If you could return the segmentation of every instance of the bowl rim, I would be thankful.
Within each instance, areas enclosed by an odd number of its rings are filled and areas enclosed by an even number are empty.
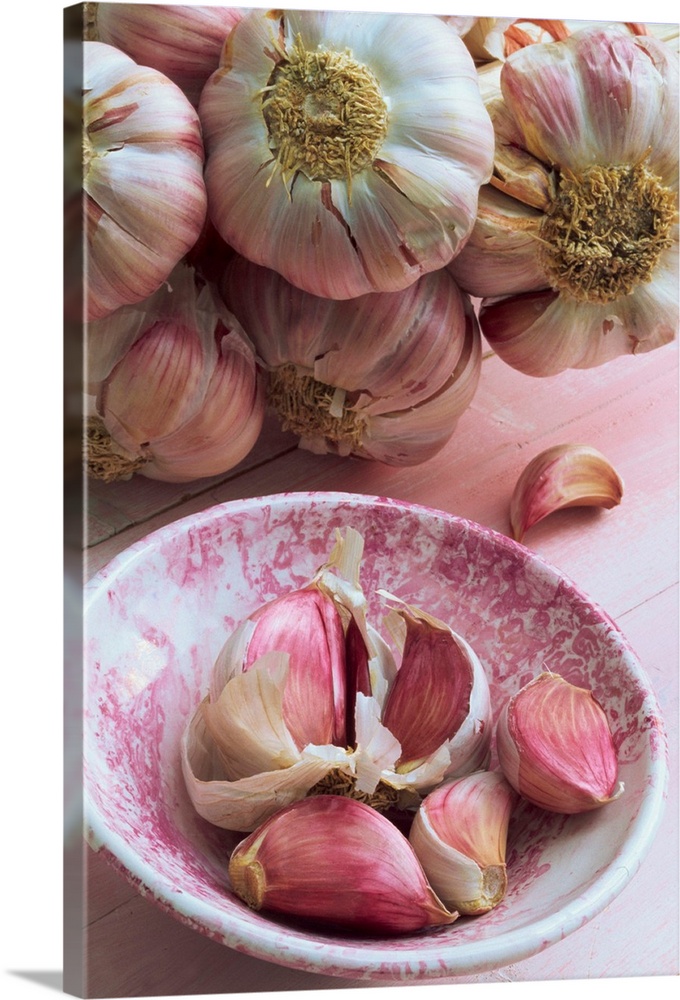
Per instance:
[[[117,577],[160,541],[206,523],[265,506],[304,506],[313,503],[329,506],[382,507],[463,526],[472,533],[489,538],[515,558],[520,557],[549,578],[560,582],[614,631],[627,667],[644,692],[644,710],[653,718],[665,752],[656,754],[641,799],[638,813],[630,826],[622,851],[607,863],[587,889],[564,907],[534,923],[478,941],[466,941],[459,947],[447,941],[446,952],[425,957],[421,945],[427,938],[413,936],[413,947],[404,947],[404,938],[394,950],[394,939],[344,939],[310,942],[305,934],[266,920],[243,929],[222,923],[212,905],[178,891],[143,861],[120,835],[110,830],[90,797],[85,780],[83,799],[85,838],[91,848],[103,854],[132,884],[180,921],[202,933],[252,957],[292,968],[328,975],[369,980],[423,981],[488,971],[530,957],[569,934],[600,913],[626,886],[638,869],[650,847],[663,815],[669,780],[667,736],[656,696],[635,652],[617,623],[564,573],[534,551],[498,531],[461,516],[421,504],[379,496],[338,491],[293,491],[225,501],[177,519],[153,530],[116,555],[84,584],[83,623],[87,622],[88,610]]]

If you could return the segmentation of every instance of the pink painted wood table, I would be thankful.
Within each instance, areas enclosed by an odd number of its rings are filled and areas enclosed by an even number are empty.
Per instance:
[[[490,354],[484,358],[479,391],[449,444],[435,459],[410,470],[306,453],[272,423],[248,459],[224,477],[178,487],[137,478],[124,484],[93,484],[89,491],[86,573],[92,575],[131,543],[175,519],[224,501],[285,491],[334,490],[385,496],[438,508],[507,533],[509,496],[520,471],[534,455],[550,445],[570,441],[594,445],[609,458],[625,482],[623,504],[610,511],[583,508],[560,511],[532,528],[523,542],[558,568],[616,620],[638,655],[660,703],[669,736],[671,773],[669,800],[657,836],[640,869],[618,897],[596,919],[530,959],[488,973],[437,982],[486,982],[678,975],[678,352],[675,344],[646,356],[625,358],[598,369],[537,380],[518,374]],[[141,895],[89,848],[87,854],[85,991],[92,998],[342,988],[371,984],[290,970],[237,953],[185,927]]]

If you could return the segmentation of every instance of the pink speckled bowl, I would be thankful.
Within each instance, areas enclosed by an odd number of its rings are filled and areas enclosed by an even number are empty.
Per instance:
[[[632,650],[612,621],[554,569],[508,538],[444,513],[383,498],[309,492],[226,503],[167,526],[123,552],[86,587],[85,797],[87,838],[145,892],[187,924],[233,948],[285,966],[341,976],[379,980],[423,980],[484,971],[520,960],[559,940],[601,911],[623,888],[636,871],[652,839],[662,811],[667,778],[666,742],[656,700]],[[301,931],[246,907],[229,891],[227,851],[239,838],[209,826],[194,813],[183,784],[179,760],[180,735],[193,709],[206,692],[211,666],[229,630],[262,603],[307,581],[329,552],[335,527],[354,526],[366,539],[362,581],[368,594],[378,585],[450,622],[476,649],[488,673],[495,708],[540,670],[550,668],[576,684],[592,688],[609,715],[620,759],[625,795],[599,810],[571,818],[547,814],[525,804],[511,823],[508,860],[509,891],[503,903],[484,917],[462,918],[449,927],[398,939],[370,939]]]

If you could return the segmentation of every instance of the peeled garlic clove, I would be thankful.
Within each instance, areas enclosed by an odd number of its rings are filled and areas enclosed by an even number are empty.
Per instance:
[[[409,835],[409,839],[433,888],[446,906],[463,914],[473,915],[488,912],[504,898],[507,888],[506,849],[509,820],[517,795],[500,772],[480,771],[440,786],[426,796],[416,814]]]
[[[622,481],[608,460],[596,449],[587,445],[563,444],[548,448],[535,457],[525,468],[518,479],[511,498],[510,509],[510,520],[513,537],[519,542],[529,528],[554,511],[571,506],[599,506],[605,508],[612,508],[621,502],[623,491]]]
[[[571,814],[592,810],[614,800],[623,792],[623,784],[618,782],[618,764],[616,750],[606,714],[590,690],[573,685],[557,674],[544,672],[526,685],[504,705],[498,721],[496,735],[499,764],[506,778],[515,790],[533,804],[553,812]]]
[[[337,925],[366,932],[390,935],[415,932],[426,927],[452,923],[458,916],[443,905],[429,885],[408,840],[391,822],[369,806],[346,797],[330,795],[306,798],[278,812],[237,846],[230,859],[229,876],[234,890],[250,907],[315,921],[318,925]]]

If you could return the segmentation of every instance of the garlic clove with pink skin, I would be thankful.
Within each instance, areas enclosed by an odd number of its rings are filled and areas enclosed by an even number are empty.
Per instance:
[[[572,444],[554,445],[543,451],[528,463],[517,480],[510,502],[510,521],[513,538],[520,542],[528,529],[553,512],[567,507],[594,506],[610,509],[620,504],[623,494],[623,484],[617,472],[601,452],[591,446]]]
[[[196,108],[206,79],[218,68],[222,48],[231,30],[243,15],[242,9],[222,6],[98,3],[95,7],[93,38],[121,49],[139,63],[159,70],[179,86]]]
[[[87,320],[101,319],[122,306],[142,301],[156,291],[198,239],[206,217],[207,197],[203,177],[203,145],[197,113],[181,90],[161,72],[138,64],[121,50],[100,41],[83,42],[84,63],[83,144],[83,180],[85,243],[85,295]]]
[[[275,272],[237,257],[227,265],[219,288],[227,305],[241,321],[268,373],[267,400],[285,428],[297,435],[301,447],[312,452],[354,455],[395,465],[418,465],[442,449],[454,432],[456,424],[473,399],[481,369],[481,341],[476,317],[470,302],[444,269],[427,275],[403,291],[368,294],[347,302],[324,299],[296,288]]]
[[[265,412],[264,389],[253,352],[238,323],[208,285],[196,280],[193,269],[180,264],[157,293],[141,304],[130,306],[87,327],[87,354],[90,388],[96,391],[97,418],[90,423],[88,445],[88,470],[91,476],[108,481],[130,477],[134,472],[166,482],[184,482],[222,473],[234,467],[248,454],[260,434]]]
[[[467,916],[486,913],[500,903],[507,891],[506,852],[508,829],[511,813],[518,797],[500,771],[479,771],[439,786],[426,796],[415,815],[409,834],[409,839],[430,883],[447,907]]]
[[[556,673],[544,672],[526,685],[504,705],[498,720],[496,731],[498,761],[506,779],[518,793],[533,804],[552,812],[571,814],[593,810],[618,798],[623,793],[623,784],[618,781],[617,753],[606,714],[591,691],[571,684]]]
[[[370,691],[368,664],[370,641],[364,615],[365,599],[359,583],[359,568],[363,550],[363,537],[349,527],[343,534],[339,533],[328,559],[306,587],[282,595],[256,609],[229,637],[219,653],[212,674],[210,689],[211,701],[217,701],[225,687],[268,652],[287,653],[290,668],[283,699],[283,710],[287,726],[300,751],[309,744],[346,746],[347,742],[347,716],[353,709],[356,690]]]
[[[458,917],[441,903],[429,884],[408,840],[391,822],[369,806],[345,797],[331,795],[306,798],[278,812],[237,846],[229,861],[229,877],[235,893],[253,909],[312,921],[316,924],[384,935],[410,934],[425,928],[450,924]]]
[[[455,777],[483,768],[488,764],[492,729],[492,714],[488,682],[483,666],[468,643],[443,622],[412,606],[399,602],[402,606],[393,608],[385,621],[401,653],[401,661],[395,677],[388,689],[382,709],[382,723],[400,743],[401,752],[394,768],[398,776],[412,776],[420,787],[432,786],[445,777]]]

